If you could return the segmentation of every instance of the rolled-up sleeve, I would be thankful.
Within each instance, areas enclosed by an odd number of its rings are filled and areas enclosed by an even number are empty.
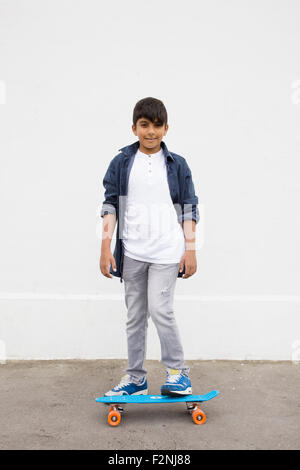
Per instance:
[[[110,163],[105,175],[103,179],[103,185],[105,189],[104,198],[105,198],[102,204],[101,213],[101,217],[107,214],[117,214],[117,205],[118,201],[117,184],[116,175],[115,162],[114,158]]]
[[[191,171],[187,163],[185,161],[184,178],[183,198],[182,205],[182,212],[179,217],[179,221],[182,222],[185,220],[194,220],[196,224],[200,221],[200,216],[198,208],[198,198],[195,194],[195,190],[193,182],[192,177]]]

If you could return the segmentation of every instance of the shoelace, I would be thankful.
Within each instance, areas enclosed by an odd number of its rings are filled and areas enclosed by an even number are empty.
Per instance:
[[[121,379],[120,383],[114,388],[117,390],[121,389],[124,385],[127,385],[130,381],[130,376],[128,375],[124,375]]]
[[[180,374],[171,374],[173,375],[169,375],[167,381],[170,383],[174,383],[178,382],[180,378]]]

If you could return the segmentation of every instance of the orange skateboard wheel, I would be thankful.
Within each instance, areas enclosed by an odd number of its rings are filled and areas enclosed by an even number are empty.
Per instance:
[[[192,414],[192,418],[194,423],[198,425],[203,424],[204,424],[206,420],[206,416],[204,412],[199,407],[193,411]]]
[[[119,411],[113,409],[109,411],[108,417],[108,421],[109,425],[114,426],[118,426],[121,420],[121,415]]]

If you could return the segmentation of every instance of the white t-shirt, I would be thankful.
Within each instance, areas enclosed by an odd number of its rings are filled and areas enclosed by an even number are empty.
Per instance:
[[[153,154],[145,154],[138,149],[134,159],[129,178],[127,199],[124,217],[124,225],[123,238],[125,255],[131,258],[147,262],[163,264],[179,263],[185,251],[185,241],[183,229],[178,221],[176,211],[171,198],[167,177],[167,172],[163,150]]]

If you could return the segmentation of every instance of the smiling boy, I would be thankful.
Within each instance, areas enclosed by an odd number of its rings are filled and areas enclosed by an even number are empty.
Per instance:
[[[159,336],[161,347],[161,357],[167,373],[166,381],[161,388],[161,393],[167,395],[184,395],[192,393],[189,369],[184,363],[184,356],[173,308],[174,291],[177,277],[188,278],[196,272],[197,266],[195,247],[195,225],[199,222],[198,199],[195,194],[191,171],[183,157],[169,151],[163,139],[168,130],[168,118],[166,108],[160,100],[149,97],[139,101],[134,108],[132,129],[138,141],[121,149],[119,154],[111,161],[103,180],[105,191],[105,199],[102,206],[103,227],[100,266],[101,273],[107,277],[117,276],[124,280],[127,315],[126,327],[128,354],[128,367],[119,384],[106,393],[105,396],[148,394],[145,364],[148,320],[151,315]],[[116,244],[113,256],[110,246],[116,222],[118,222]]]

